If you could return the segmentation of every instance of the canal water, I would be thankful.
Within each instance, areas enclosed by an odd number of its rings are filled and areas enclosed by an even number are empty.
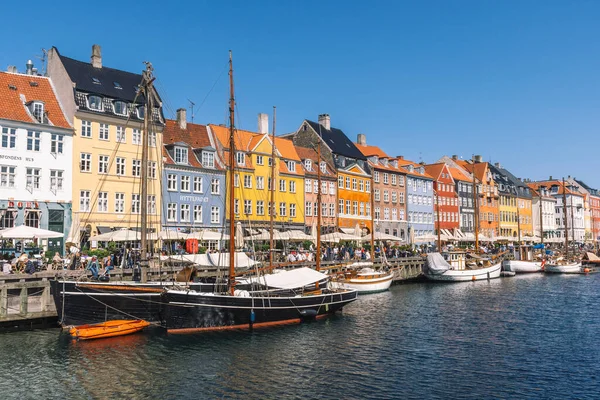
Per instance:
[[[57,329],[0,335],[0,392],[3,399],[38,399],[61,398],[86,399],[202,399],[225,398],[261,399],[454,399],[518,398],[600,399],[600,275],[551,276],[536,274],[488,281],[447,284],[418,283],[394,286],[389,292],[364,296],[346,308],[342,315],[324,321],[253,332],[235,332],[181,336],[168,336],[159,332],[86,342],[73,342]]]

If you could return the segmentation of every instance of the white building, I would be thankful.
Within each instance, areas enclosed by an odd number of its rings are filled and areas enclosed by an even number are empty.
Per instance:
[[[22,225],[48,229],[68,234],[71,220],[72,183],[72,139],[73,131],[56,96],[53,85],[49,78],[36,75],[32,64],[28,61],[26,74],[16,73],[16,68],[10,67],[10,72],[0,72],[0,163],[0,229]],[[48,250],[63,252],[63,239],[48,241]]]
[[[541,187],[536,190],[533,190],[532,205],[532,215],[533,219],[534,235],[538,237],[542,237],[542,230],[545,239],[552,239],[557,238],[557,229],[555,211],[557,204],[557,199],[550,195],[548,188]],[[540,221],[540,212],[542,214],[542,218]]]

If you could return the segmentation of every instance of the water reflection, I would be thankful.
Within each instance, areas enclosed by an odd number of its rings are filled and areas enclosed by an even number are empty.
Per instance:
[[[58,330],[15,333],[0,336],[0,369],[11,373],[0,375],[0,392],[6,398],[184,398],[383,398],[595,398],[600,389],[597,377],[600,363],[600,347],[597,342],[600,320],[597,310],[600,276],[548,276],[533,274],[513,278],[455,284],[416,284],[396,286],[386,293],[364,296],[346,308],[342,315],[314,323],[250,332],[225,332],[187,336],[171,336],[158,332],[92,341],[72,341]]]

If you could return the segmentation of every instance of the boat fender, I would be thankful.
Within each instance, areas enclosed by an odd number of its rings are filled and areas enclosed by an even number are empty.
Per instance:
[[[311,309],[305,309],[299,311],[301,318],[306,319],[311,319],[316,318],[316,317],[318,314],[317,310]]]
[[[584,273],[589,273],[590,271],[590,269],[588,268],[584,268],[583,272],[584,270]]]
[[[255,322],[255,312],[252,308],[250,315],[250,322],[253,323]]]
[[[234,296],[237,297],[250,297],[249,291],[236,289],[234,292]]]
[[[476,278],[473,274],[472,279],[473,282],[474,280],[475,282]]]

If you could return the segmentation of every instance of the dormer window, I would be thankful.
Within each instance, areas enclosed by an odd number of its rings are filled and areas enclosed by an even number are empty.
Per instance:
[[[418,171],[420,174],[424,174],[425,170],[424,172],[424,167],[419,167]]]
[[[304,163],[305,165],[306,170],[308,171],[312,171],[312,161],[310,159],[306,159]]]
[[[384,166],[388,166],[388,160],[384,158],[385,159],[381,159],[382,163]]]
[[[114,88],[120,90],[122,90],[122,86],[120,85],[121,84],[115,81],[114,83],[113,81]]]
[[[391,163],[394,168],[398,168],[398,161],[396,160],[392,160],[392,162]]]
[[[414,173],[414,166],[412,165],[408,165],[407,167],[408,171],[412,173],[413,171]]]
[[[103,111],[103,105],[102,98],[99,96],[94,95],[90,95],[87,97],[88,107],[89,109],[99,111]]]
[[[95,77],[92,77],[92,82],[97,85],[101,85],[101,83],[99,79]]]
[[[120,115],[127,115],[127,103],[126,103],[122,101],[114,101],[113,105],[114,113]]]
[[[33,101],[30,105],[30,110],[32,114],[36,119],[39,123],[44,123],[44,103],[40,101]]]
[[[286,162],[288,170],[291,172],[295,172],[296,170],[296,163],[293,161],[288,161]]]
[[[237,152],[236,155],[236,161],[238,165],[245,165],[245,153],[241,152]]]
[[[137,114],[137,117],[140,119],[144,119],[145,117],[145,107],[143,106],[138,106],[136,110]]]
[[[188,164],[188,149],[183,147],[175,147],[175,162],[179,164]]]
[[[202,166],[210,168],[214,168],[214,152],[204,151],[202,153]]]
[[[322,173],[327,173],[326,163],[323,160],[320,164],[320,168]]]

